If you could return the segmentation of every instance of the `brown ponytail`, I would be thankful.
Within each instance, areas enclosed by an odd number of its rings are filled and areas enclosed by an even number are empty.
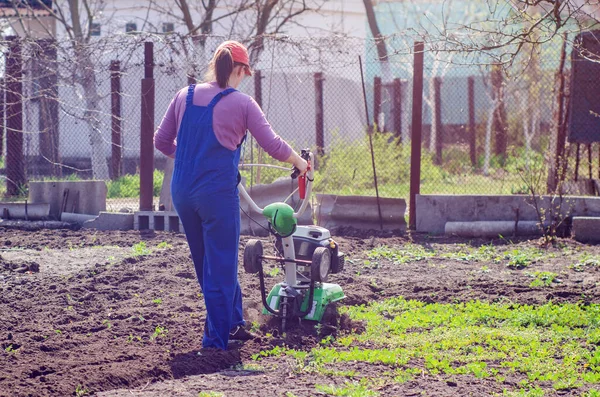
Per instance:
[[[217,82],[220,88],[226,88],[229,79],[234,67],[234,63],[232,55],[230,49],[226,47],[223,47],[215,54],[212,62],[214,65],[214,74]]]

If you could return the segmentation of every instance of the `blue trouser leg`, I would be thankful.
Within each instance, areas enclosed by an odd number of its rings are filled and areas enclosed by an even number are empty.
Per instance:
[[[182,223],[186,236],[200,287],[203,288],[203,267],[205,251],[204,248],[204,241],[202,221],[191,201],[180,201],[174,204],[176,210]]]
[[[226,349],[230,331],[233,326],[243,324],[241,292],[237,276],[240,222],[239,217],[239,197],[233,192],[229,194],[220,194],[202,199],[200,213],[203,220],[202,224],[205,250],[203,272],[203,291],[207,312],[207,328],[203,340],[203,347],[214,347]]]

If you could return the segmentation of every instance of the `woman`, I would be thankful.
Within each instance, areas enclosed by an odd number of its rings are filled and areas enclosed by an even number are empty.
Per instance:
[[[175,159],[171,191],[174,206],[182,222],[207,310],[203,341],[203,347],[226,350],[229,339],[248,339],[252,337],[244,328],[241,291],[237,276],[240,227],[239,197],[237,187],[239,180],[238,166],[241,146],[246,136],[246,130],[250,131],[260,146],[275,159],[292,164],[302,172],[306,172],[307,164],[287,143],[274,133],[257,103],[249,96],[236,90],[244,78],[251,75],[247,49],[237,41],[226,41],[218,47],[210,63],[206,78],[208,82],[183,88],[173,99],[154,137],[155,147],[166,155]]]

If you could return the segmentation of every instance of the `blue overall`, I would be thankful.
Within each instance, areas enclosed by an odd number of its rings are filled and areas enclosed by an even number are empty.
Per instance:
[[[233,151],[222,146],[216,138],[213,128],[213,109],[222,97],[234,92],[234,88],[229,88],[216,95],[207,106],[197,106],[192,103],[195,85],[191,85],[188,90],[185,112],[177,135],[177,144],[171,188],[173,204],[183,224],[199,284],[203,293],[207,313],[203,341],[203,347],[227,348],[230,330],[236,326],[245,324],[243,319],[241,290],[237,276],[238,268],[238,253],[240,229],[240,215],[238,189],[238,166],[240,155],[240,146]]]

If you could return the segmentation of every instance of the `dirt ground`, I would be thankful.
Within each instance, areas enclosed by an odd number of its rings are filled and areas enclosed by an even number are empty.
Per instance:
[[[228,396],[281,396],[290,391],[296,396],[315,395],[314,384],[331,382],[321,374],[296,374],[285,361],[272,365],[265,359],[266,370],[255,371],[231,367],[240,362],[251,365],[251,355],[284,343],[307,350],[319,343],[312,326],[302,327],[288,333],[286,340],[265,335],[276,332],[271,323],[262,324],[261,338],[218,354],[199,353],[204,317],[202,300],[184,235],[159,232],[105,232],[58,230],[25,231],[0,228],[0,396],[66,396],[96,394],[102,396],[197,396],[200,390],[218,390]],[[475,299],[526,303],[598,301],[600,292],[597,268],[584,272],[563,272],[567,265],[559,258],[534,264],[536,271],[553,271],[560,274],[560,282],[550,289],[530,287],[531,277],[521,270],[508,268],[502,263],[473,263],[448,259],[423,260],[400,265],[382,259],[376,266],[365,266],[366,251],[381,244],[395,246],[411,242],[428,248],[434,243],[438,251],[457,243],[466,243],[476,247],[491,241],[469,241],[418,235],[398,237],[335,237],[348,259],[344,272],[333,276],[331,281],[342,285],[347,296],[343,305],[357,305],[396,296],[438,303],[467,301]],[[414,380],[379,391],[392,396],[418,396],[424,391],[430,396],[490,395],[512,385],[509,377],[503,386],[491,380],[462,377],[460,384],[425,375]],[[258,314],[261,307],[258,277],[240,271],[247,320],[265,322],[267,318]],[[562,244],[584,252],[600,254],[600,246],[583,246],[565,239]],[[281,273],[266,280],[271,285],[281,280]],[[537,241],[519,242],[521,247],[536,246]]]

